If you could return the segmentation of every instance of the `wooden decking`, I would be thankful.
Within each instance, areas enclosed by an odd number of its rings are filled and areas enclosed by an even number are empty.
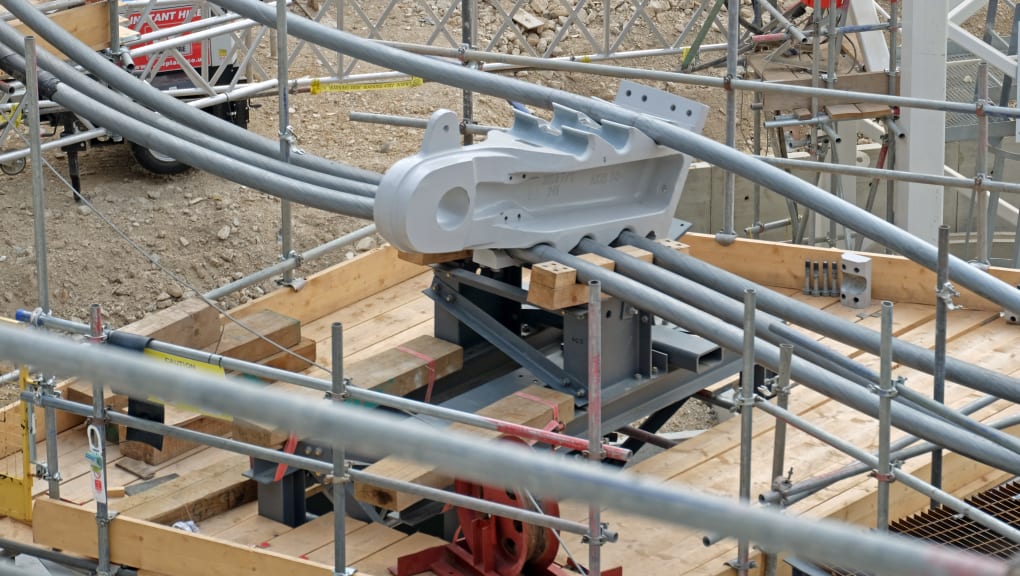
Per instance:
[[[432,303],[420,293],[430,283],[430,272],[395,259],[392,249],[384,249],[311,278],[305,289],[297,293],[279,291],[245,307],[241,316],[265,307],[301,320],[303,337],[316,340],[318,363],[330,366],[330,328],[333,322],[343,322],[345,364],[363,360],[432,331]],[[195,502],[191,514],[201,511],[200,532],[216,541],[242,545],[222,550],[293,559],[296,573],[329,574],[333,557],[333,523],[330,514],[295,529],[257,516],[246,481],[237,474],[247,459],[205,447],[152,467],[156,477],[177,474],[183,481],[142,492],[151,496],[113,499],[110,507],[133,519],[167,518],[181,510],[181,503]],[[753,261],[741,261],[742,243],[730,254],[693,236],[691,254],[733,269],[746,268],[750,278],[772,284],[777,290],[836,316],[876,329],[880,320],[873,314],[879,298],[905,297],[895,308],[895,332],[900,338],[928,348],[934,345],[934,308],[922,303],[933,294],[933,284],[911,267],[910,276],[894,276],[893,263],[876,261],[876,298],[876,305],[864,312],[843,307],[836,298],[803,296],[800,292],[804,257],[819,259],[817,253],[798,247],[775,248],[773,260],[766,249]],[[628,575],[732,574],[723,563],[736,557],[735,542],[725,540],[707,549],[701,544],[703,533],[609,510],[602,516],[620,535],[620,542],[603,547],[604,566],[622,565]],[[731,419],[689,441],[631,467],[629,471],[659,479],[667,484],[735,498],[738,478],[739,419]],[[1003,373],[1015,373],[1020,327],[1007,325],[995,310],[967,293],[960,300],[970,308],[949,314],[949,354]],[[422,535],[409,536],[388,527],[347,521],[347,560],[363,574],[383,576],[398,556],[439,544],[437,539]],[[877,422],[799,385],[790,398],[790,409],[858,446],[874,450],[877,439]],[[792,506],[790,513],[838,519],[865,525],[874,523],[875,480],[861,477],[843,481]],[[86,443],[80,426],[60,434],[62,499],[88,507],[92,497],[84,454]],[[850,460],[797,431],[788,432],[786,462],[796,481],[841,468]],[[962,497],[1004,481],[1009,476],[949,453],[945,462],[945,489]],[[753,495],[769,490],[774,431],[774,419],[761,412],[754,413]],[[892,484],[893,519],[925,508],[928,499]],[[109,486],[131,486],[143,480],[116,465],[120,455],[117,445],[109,447]],[[947,404],[958,407],[980,396],[964,387],[947,385]],[[915,389],[930,393],[930,378],[910,369],[895,369]],[[825,342],[832,348],[877,369],[877,358],[835,342]],[[31,538],[24,526],[7,519],[0,522],[0,537]],[[1002,401],[977,413],[981,420],[996,419],[1017,410]],[[586,506],[575,501],[561,504],[562,515],[581,522],[586,518]],[[154,564],[139,567],[151,574],[174,574],[151,555],[135,560]],[[907,462],[903,468],[924,478],[928,473],[927,457]],[[0,471],[16,472],[20,466],[17,454],[0,461]],[[576,537],[563,538],[576,556],[583,556],[582,545]],[[59,546],[52,535],[40,536],[38,524],[36,538],[48,545]],[[59,548],[88,554],[60,540]],[[45,483],[36,483],[36,495],[45,491]],[[201,483],[183,480],[202,476]],[[325,375],[314,367],[309,373]]]

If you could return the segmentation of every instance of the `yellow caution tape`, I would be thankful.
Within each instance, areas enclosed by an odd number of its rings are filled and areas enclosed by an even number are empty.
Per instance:
[[[190,369],[217,376],[225,376],[224,368],[212,364],[193,360],[149,349],[145,349],[143,353],[160,361],[177,367]],[[233,416],[226,414],[210,412],[195,406],[168,402],[164,399],[154,396],[150,396],[146,399],[151,402],[172,406],[179,409],[204,415],[227,421],[233,421]]]
[[[193,369],[218,376],[224,376],[225,372],[223,368],[219,366],[189,359],[145,348],[144,353],[164,363],[171,364],[177,367],[184,368]]]
[[[424,82],[422,78],[417,77],[413,77],[407,80],[385,82],[369,83],[322,83],[319,79],[312,80],[310,87],[310,94],[316,94],[328,92],[353,92],[362,91],[407,88],[421,86]]]

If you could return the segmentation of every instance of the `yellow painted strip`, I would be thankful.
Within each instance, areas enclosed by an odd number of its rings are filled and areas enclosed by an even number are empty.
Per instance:
[[[152,357],[164,363],[170,364],[176,367],[192,369],[209,374],[220,376],[224,376],[225,372],[222,367],[207,363],[188,359],[181,357],[156,351],[149,349],[145,349],[144,353],[148,356]]]
[[[225,372],[222,367],[152,350],[146,348],[144,354],[176,367],[192,369],[201,372],[217,376],[225,376]],[[146,399],[151,402],[172,406],[179,409],[204,415],[227,421],[233,421],[232,415],[210,412],[195,406],[182,404],[170,403],[163,399],[155,396],[150,396]]]
[[[371,83],[322,83],[319,79],[312,80],[310,87],[310,94],[316,94],[330,92],[350,92],[391,89],[408,88],[420,86],[424,83],[423,79],[418,77],[413,77],[407,80]]]

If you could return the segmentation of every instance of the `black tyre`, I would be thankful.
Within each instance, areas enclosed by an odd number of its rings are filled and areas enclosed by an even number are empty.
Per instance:
[[[152,173],[164,175],[171,175],[183,173],[192,167],[171,157],[134,143],[130,143],[132,154],[138,163],[144,168]]]

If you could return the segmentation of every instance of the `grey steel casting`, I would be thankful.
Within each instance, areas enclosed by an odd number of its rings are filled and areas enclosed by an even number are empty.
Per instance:
[[[213,136],[268,157],[275,157],[278,153],[278,143],[259,136],[231,123],[214,121],[209,115],[162,93],[157,89],[126,72],[80,42],[37,10],[26,0],[4,0],[4,7],[16,16],[30,28],[77,63],[117,90],[145,105],[187,126],[197,127]],[[354,180],[375,184],[381,176],[373,172],[327,160],[313,155],[303,155],[294,162],[308,169]]]
[[[0,354],[6,359],[35,366],[50,372],[78,376],[87,380],[104,380],[116,391],[138,397],[157,396],[285,429],[339,446],[354,444],[375,456],[393,455],[427,463],[476,481],[529,490],[542,497],[583,499],[702,530],[745,538],[775,549],[793,549],[799,556],[894,575],[913,576],[921,572],[933,576],[1009,576],[1011,567],[1002,561],[938,547],[890,535],[881,536],[830,522],[789,518],[771,511],[754,509],[718,497],[679,491],[628,473],[608,473],[584,463],[502,444],[477,442],[475,438],[352,408],[312,403],[281,393],[165,366],[122,350],[84,347],[50,335],[0,325]]]
[[[719,166],[765,186],[857,232],[882,243],[889,248],[933,270],[938,262],[935,247],[895,226],[788,173],[755,160],[737,150],[648,116],[625,110],[616,105],[566,92],[491,75],[397,50],[303,19],[289,16],[288,27],[299,38],[377,65],[457,87],[551,109],[554,103],[581,111],[597,121],[608,120],[640,129],[661,144]],[[962,285],[1007,309],[1020,310],[1020,291],[955,257],[950,258],[950,274]],[[218,4],[268,26],[274,26],[273,8],[248,0],[218,0]],[[1011,117],[1020,114],[1019,110],[1011,110]]]
[[[877,355],[880,349],[880,337],[875,331],[834,317],[813,307],[782,295],[768,288],[687,255],[681,254],[635,234],[624,232],[620,238],[624,243],[633,245],[653,253],[656,264],[704,286],[710,286],[733,299],[740,298],[741,291],[747,287],[754,287],[758,294],[759,309],[825,336]],[[1020,380],[985,368],[951,358],[946,358],[946,377],[953,382],[1014,402],[1020,402]],[[894,338],[893,345],[893,360],[928,374],[933,371],[934,355],[931,350]]]
[[[522,261],[536,263],[553,260],[575,268],[580,281],[599,279],[605,292],[632,303],[639,303],[641,309],[652,313],[738,354],[742,347],[742,335],[740,329],[719,321],[720,316],[725,317],[729,311],[716,305],[730,301],[719,294],[713,299],[710,292],[697,292],[705,288],[693,284],[684,294],[690,296],[708,296],[694,305],[688,305],[651,287],[661,284],[655,277],[662,270],[643,262],[636,268],[650,273],[632,274],[630,278],[606,270],[584,260],[543,245],[527,250],[509,250],[510,255]],[[957,429],[905,405],[898,405],[893,408],[894,423],[900,428],[997,468],[1020,469],[1020,457],[987,440]],[[791,376],[796,380],[835,400],[874,417],[878,416],[878,401],[873,395],[854,384],[812,364],[794,357],[791,367]],[[779,368],[779,352],[776,346],[763,341],[756,346],[757,362],[775,371]],[[620,269],[631,260],[623,255],[616,266]],[[681,282],[679,278],[671,275],[670,282]],[[588,242],[585,247],[596,243]]]

